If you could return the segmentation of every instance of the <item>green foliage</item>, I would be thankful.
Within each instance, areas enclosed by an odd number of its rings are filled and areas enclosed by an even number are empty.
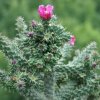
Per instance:
[[[57,76],[58,76],[60,72],[60,81],[61,82],[61,74],[63,79],[64,78],[63,75],[66,75],[67,72],[67,77],[68,77],[67,81],[63,86],[62,83],[61,83],[58,83],[62,85],[61,86],[60,92],[63,99],[64,100],[73,100],[73,98],[79,99],[79,100],[83,99],[83,96],[81,95],[85,95],[85,97],[87,97],[86,95],[89,95],[96,90],[98,90],[95,88],[97,88],[96,86],[100,84],[97,77],[96,81],[95,79],[94,81],[94,76],[96,79],[96,74],[93,70],[93,68],[94,70],[93,65],[96,60],[98,63],[98,60],[94,59],[94,56],[96,56],[94,53],[94,52],[96,45],[95,43],[92,43],[86,47],[82,52],[78,52],[80,53],[75,57],[74,57],[73,61],[71,61],[66,65],[64,65],[64,64],[60,62],[60,64],[55,67]],[[100,65],[100,64],[98,64],[98,68]],[[64,92],[66,92],[65,94],[64,96]],[[96,82],[97,79],[97,84]],[[59,81],[59,77],[58,78]],[[88,99],[84,99],[86,100]]]

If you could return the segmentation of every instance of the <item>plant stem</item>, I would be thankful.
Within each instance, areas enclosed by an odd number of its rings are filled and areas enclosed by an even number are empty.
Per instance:
[[[44,93],[46,97],[50,100],[54,100],[54,72],[53,71],[51,72],[46,72],[44,76]]]

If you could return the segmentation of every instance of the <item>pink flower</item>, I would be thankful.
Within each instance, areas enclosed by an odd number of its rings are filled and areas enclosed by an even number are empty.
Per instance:
[[[51,5],[43,6],[45,5],[40,5],[38,9],[38,12],[41,18],[45,20],[50,20],[51,19],[53,15],[53,11],[54,7]]]
[[[71,37],[69,41],[70,45],[74,46],[76,39],[74,35],[71,35]]]

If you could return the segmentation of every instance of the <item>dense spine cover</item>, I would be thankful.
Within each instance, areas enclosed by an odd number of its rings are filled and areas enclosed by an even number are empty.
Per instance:
[[[42,20],[40,23],[34,21],[33,20],[31,25],[27,26],[23,18],[21,17],[18,18],[16,23],[19,34],[17,36],[14,40],[11,40],[4,36],[0,35],[0,49],[7,57],[9,61],[9,66],[11,66],[11,69],[9,73],[2,71],[0,71],[0,83],[5,87],[6,87],[12,91],[12,90],[16,91],[23,96],[28,100],[81,100],[85,99],[88,100],[91,96],[96,96],[95,98],[99,96],[100,80],[99,76],[95,71],[99,69],[100,67],[100,56],[96,51],[96,43],[94,42],[90,44],[84,49],[80,52],[81,51],[77,51],[77,55],[72,59],[73,45],[74,47],[75,38],[73,35],[65,31],[64,27],[60,25],[56,22],[56,18],[53,14],[53,6],[49,5],[46,6],[42,5],[40,5],[38,11]]]

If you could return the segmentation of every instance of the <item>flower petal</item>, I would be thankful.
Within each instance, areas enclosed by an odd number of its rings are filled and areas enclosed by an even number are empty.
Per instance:
[[[54,8],[52,5],[47,5],[46,8],[46,10],[52,12]]]

